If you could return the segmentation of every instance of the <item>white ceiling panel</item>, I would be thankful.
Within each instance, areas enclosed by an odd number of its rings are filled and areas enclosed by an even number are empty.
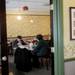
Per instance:
[[[48,15],[50,10],[50,5],[48,4],[50,4],[49,0],[6,0],[6,11],[16,11],[14,10],[19,11],[24,11],[21,9],[25,6],[29,7],[28,8],[28,11],[31,12],[31,11],[36,12],[36,11],[39,12],[48,12]]]
[[[49,3],[50,0],[6,0],[6,2],[14,1],[21,2],[40,2],[45,3]]]

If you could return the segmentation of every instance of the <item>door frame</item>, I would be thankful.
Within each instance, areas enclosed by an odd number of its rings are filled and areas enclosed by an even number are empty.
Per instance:
[[[63,0],[53,0],[53,22],[54,26],[53,24],[54,28],[53,26],[54,30],[54,46],[55,52],[54,57],[55,63],[54,61],[55,65],[55,69],[54,67],[55,71],[55,75],[64,75],[64,53],[63,40],[64,42],[63,35]]]
[[[2,75],[8,75],[8,55],[7,42],[7,34],[6,30],[7,32],[6,27],[6,13],[5,0],[0,0],[0,31],[1,35],[0,33],[0,38],[1,52],[1,71]]]
[[[54,60],[55,65],[54,70],[55,68],[55,75],[64,75],[64,56],[63,41],[63,0],[53,0],[53,8],[54,6],[53,10],[54,8],[53,13],[53,22],[54,26],[53,24],[54,32],[54,50],[55,48],[54,58],[55,62]],[[7,56],[7,40],[6,42],[7,38],[6,35],[7,37],[6,33],[7,35],[6,30],[6,18],[5,20],[6,16],[5,12],[6,14],[5,7],[5,0],[0,0],[0,15],[1,13],[0,17],[1,19],[0,20],[1,34],[1,49],[2,53],[1,51],[2,55],[1,53],[2,58],[4,56],[8,57]],[[3,62],[2,60],[2,75],[8,75],[8,65],[7,61]],[[6,70],[5,68],[6,65]]]

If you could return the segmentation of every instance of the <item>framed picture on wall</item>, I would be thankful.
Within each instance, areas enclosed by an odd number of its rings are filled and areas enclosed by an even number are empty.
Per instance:
[[[70,40],[75,40],[75,7],[70,7]]]

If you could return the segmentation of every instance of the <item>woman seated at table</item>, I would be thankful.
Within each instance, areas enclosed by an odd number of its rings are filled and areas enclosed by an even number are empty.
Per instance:
[[[48,54],[46,53],[49,53],[49,47],[48,43],[44,40],[42,35],[40,34],[36,36],[36,37],[38,41],[38,43],[34,50],[33,49],[33,54],[36,55],[39,60],[40,63],[41,63],[41,58],[43,57],[47,57]],[[40,58],[40,59],[39,59],[39,58]]]
[[[34,49],[33,53],[37,54],[36,55],[41,57],[42,55],[42,57],[45,56],[49,48],[49,47],[48,43],[44,40],[42,35],[40,34],[36,36],[37,40],[38,40],[38,44],[37,45]]]
[[[21,37],[19,36],[17,40],[15,41],[17,41],[16,44],[17,45],[14,56],[14,60],[16,67],[16,69],[20,70],[18,71],[28,72],[32,70],[31,57],[31,53],[26,46],[27,44],[23,41]]]

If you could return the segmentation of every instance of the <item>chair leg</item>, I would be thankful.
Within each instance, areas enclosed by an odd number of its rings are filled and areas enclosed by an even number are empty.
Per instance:
[[[40,68],[44,66],[43,61],[43,59],[41,58],[39,58]]]
[[[50,60],[49,58],[39,58],[40,65],[40,69],[42,67],[46,67],[47,70],[49,70]]]
[[[46,69],[49,70],[49,63],[50,65],[49,60],[50,62],[49,58],[46,58],[45,65],[46,63]]]

